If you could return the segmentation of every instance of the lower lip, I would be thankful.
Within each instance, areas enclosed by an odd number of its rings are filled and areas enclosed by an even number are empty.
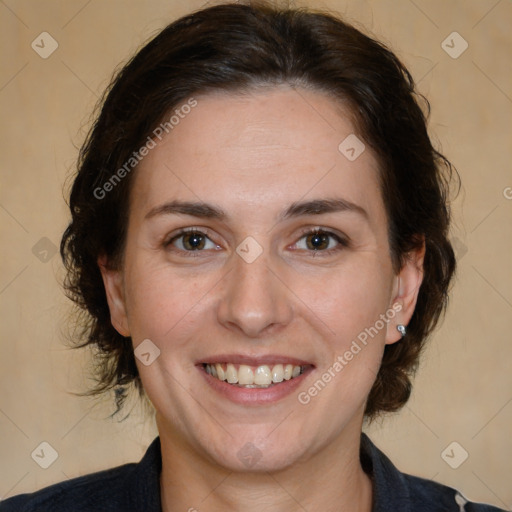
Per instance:
[[[292,393],[303,381],[306,376],[312,371],[312,367],[307,368],[303,374],[293,378],[271,386],[267,388],[249,388],[239,387],[220,380],[208,374],[201,365],[197,367],[200,371],[208,384],[217,392],[235,403],[245,405],[262,405],[274,403],[284,398]]]

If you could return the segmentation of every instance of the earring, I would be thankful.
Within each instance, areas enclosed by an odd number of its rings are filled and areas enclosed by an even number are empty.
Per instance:
[[[397,329],[400,333],[402,337],[403,338],[406,334],[406,326],[405,326],[402,324],[398,324],[397,327]]]

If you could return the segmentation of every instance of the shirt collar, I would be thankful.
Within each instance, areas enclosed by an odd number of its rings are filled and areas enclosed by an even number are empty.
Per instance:
[[[131,477],[129,484],[129,491],[131,495],[131,502],[135,505],[133,510],[143,510],[146,512],[161,512],[160,487],[160,476],[162,468],[162,463],[160,438],[158,437],[153,440],[140,462],[136,465]]]
[[[392,463],[371,441],[366,434],[363,433],[361,438],[360,457],[363,468],[372,480],[373,490],[373,505],[372,512],[385,512],[391,510],[398,510],[402,512],[410,512],[410,497],[409,488],[404,476]]]

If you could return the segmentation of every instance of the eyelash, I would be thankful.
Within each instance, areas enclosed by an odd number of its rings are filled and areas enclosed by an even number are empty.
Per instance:
[[[301,232],[300,237],[294,245],[307,236],[320,234],[321,235],[326,235],[336,241],[337,245],[333,248],[322,250],[312,250],[306,251],[313,253],[313,257],[322,256],[328,256],[345,248],[349,247],[349,240],[331,231],[318,227],[313,229],[309,228]],[[207,238],[214,243],[205,231],[199,228],[189,227],[191,228],[184,228],[181,230],[171,238],[165,241],[163,245],[166,248],[170,247],[175,241],[187,234],[199,234]],[[187,257],[198,257],[203,250],[184,250],[174,248],[173,250],[178,252]]]
[[[344,249],[349,247],[349,242],[348,238],[346,238],[331,231],[318,227],[312,229],[308,228],[301,232],[300,238],[298,240],[294,245],[304,238],[311,235],[315,235],[319,234],[327,236],[334,239],[338,244],[334,247],[329,249],[321,250],[310,250],[306,252],[312,252],[313,257],[322,256],[329,256]]]

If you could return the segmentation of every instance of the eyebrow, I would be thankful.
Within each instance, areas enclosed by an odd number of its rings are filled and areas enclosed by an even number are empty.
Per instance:
[[[317,199],[306,201],[300,201],[292,203],[287,209],[278,216],[279,221],[307,215],[317,215],[341,212],[353,212],[358,214],[368,221],[368,214],[364,208],[350,201],[340,198],[333,199]],[[224,210],[217,206],[202,202],[194,202],[174,200],[153,208],[145,215],[145,219],[149,219],[157,216],[179,214],[192,216],[200,218],[205,218],[221,220],[225,220],[228,216]]]

